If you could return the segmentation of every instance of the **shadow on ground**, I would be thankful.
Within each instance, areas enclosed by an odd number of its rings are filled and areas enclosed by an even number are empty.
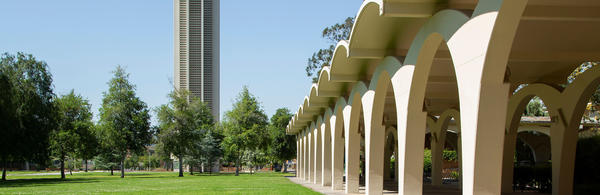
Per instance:
[[[4,181],[0,182],[0,188],[5,187],[31,187],[36,186],[51,185],[64,183],[65,184],[70,184],[77,183],[81,184],[86,183],[91,183],[100,182],[96,179],[92,178],[69,178],[62,180],[59,178],[41,178],[37,179],[16,179]]]

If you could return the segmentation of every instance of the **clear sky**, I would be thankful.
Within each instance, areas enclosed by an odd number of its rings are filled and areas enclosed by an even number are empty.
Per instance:
[[[100,1],[64,0],[14,0],[0,2],[0,16],[2,20],[0,30],[0,52],[15,53],[19,51],[32,54],[39,59],[47,62],[54,79],[55,93],[66,94],[72,89],[89,99],[96,115],[101,103],[103,91],[107,91],[107,83],[116,65],[123,65],[130,74],[130,79],[137,87],[137,94],[152,108],[168,102],[167,95],[172,88],[170,82],[173,76],[173,0],[104,0]],[[259,98],[268,116],[272,116],[277,108],[286,107],[295,112],[308,91],[311,84],[304,71],[307,59],[314,52],[328,44],[320,35],[325,27],[342,21],[347,17],[356,15],[363,0],[261,0],[257,1],[239,0],[222,0],[221,5],[221,40],[220,99],[221,115],[232,107],[233,102],[243,85],[247,85],[252,93]]]

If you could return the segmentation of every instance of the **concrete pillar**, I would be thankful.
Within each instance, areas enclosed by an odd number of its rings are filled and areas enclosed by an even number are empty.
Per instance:
[[[390,157],[392,153],[392,148],[391,150],[390,144],[393,145],[393,142],[389,142],[389,140],[391,135],[386,133],[388,135],[385,140],[384,153],[383,161],[384,165],[384,175],[384,181],[387,180],[391,179],[391,173],[390,175],[391,170]]]
[[[303,139],[304,143],[303,152],[304,150],[303,165],[303,169],[304,173],[303,175],[303,179],[307,181],[309,180],[309,160],[308,161],[309,156],[308,135],[306,131],[304,133],[304,137]]]
[[[330,186],[332,181],[332,168],[331,170],[332,165],[332,161],[331,159],[332,157],[331,152],[332,154],[331,132],[330,128],[329,119],[331,115],[331,110],[326,111],[326,113],[323,122],[321,125],[322,148],[322,163],[321,161],[322,167],[322,186]]]
[[[399,175],[398,174],[398,167],[399,169],[398,162],[399,157],[398,154],[398,146],[395,144],[394,147],[394,160],[395,158],[394,164],[394,168],[395,172],[394,179],[395,182],[398,182]],[[397,140],[395,140],[395,142],[393,143],[396,143]]]
[[[332,115],[330,122],[332,133],[332,146],[331,151],[332,165],[331,163],[332,168],[331,172],[332,176],[331,185],[333,190],[342,190],[344,186],[343,185],[344,163],[344,146],[345,142],[342,136],[344,131],[341,108],[336,111],[337,115]]]
[[[308,131],[308,137],[307,135],[308,143],[308,150],[307,167],[308,173],[307,177],[309,182],[313,182],[314,180],[314,165],[315,167],[314,160],[315,153],[314,148],[314,143],[313,134],[309,128]]]
[[[513,185],[514,165],[514,159],[516,144],[517,134],[516,130],[506,134],[504,144],[503,151],[502,174],[502,185],[501,187],[502,193],[509,193],[513,192],[513,188],[512,183]],[[519,119],[520,121],[520,116]]]
[[[343,111],[344,115],[345,139],[345,153],[346,171],[345,169],[346,180],[345,193],[359,193],[359,175],[360,147],[361,137],[359,134],[359,128],[360,106],[353,107],[351,106],[346,106]]]
[[[432,160],[431,158],[432,166],[432,185],[442,185],[442,179],[443,157],[443,149],[444,149],[446,129],[442,129],[441,124],[433,127],[438,129],[432,129],[431,137],[430,142],[431,140],[431,154]]]
[[[569,195],[573,194],[573,185],[576,150],[578,135],[578,124],[576,128],[565,128],[565,123],[560,119],[556,119],[560,121],[559,124],[553,125],[551,127],[551,138],[552,172],[552,195]]]
[[[300,151],[300,147],[299,134],[296,134],[296,149],[297,147],[296,156],[296,161],[295,174],[296,172],[295,176],[297,179],[300,175],[299,174],[298,167],[299,169],[300,156],[299,158]]]
[[[313,183],[316,184],[320,184],[322,180],[321,181],[322,173],[322,144],[320,128],[317,126],[321,126],[319,125],[314,127],[313,134],[314,140],[315,142],[313,146],[314,146],[314,178]]]
[[[366,165],[366,190],[367,194],[382,194],[383,190],[383,168],[384,162],[381,161],[384,159],[385,127],[380,124],[374,124],[370,127],[369,123],[365,122],[365,127],[367,130],[365,134],[365,149],[366,153],[365,157]]]

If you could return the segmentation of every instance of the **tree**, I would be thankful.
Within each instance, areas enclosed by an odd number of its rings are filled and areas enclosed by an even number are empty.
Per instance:
[[[87,145],[86,141],[90,141],[86,138],[92,135],[91,129],[93,125],[92,120],[91,105],[81,96],[75,94],[74,90],[71,90],[71,92],[62,96],[56,100],[56,105],[58,112],[58,125],[56,130],[51,133],[50,146],[53,156],[59,159],[61,166],[61,179],[65,179],[64,169],[65,161],[68,157],[74,158],[78,153],[82,153],[84,149],[83,146]]]
[[[48,157],[48,148],[49,134],[56,126],[55,120],[56,114],[54,107],[54,96],[52,85],[52,77],[45,62],[39,61],[30,54],[24,54],[19,52],[15,55],[11,55],[7,53],[3,54],[0,59],[0,106],[0,115],[2,119],[0,123],[0,161],[3,167],[2,180],[6,180],[6,169],[8,161],[29,161],[44,162]]]
[[[572,83],[578,76],[582,74],[589,69],[600,64],[600,62],[587,62],[583,63],[574,70],[568,77],[567,81],[568,83]],[[600,105],[600,88],[598,88],[594,93],[592,96],[590,101],[591,101],[593,105],[598,106],[596,105]]]
[[[325,38],[330,44],[328,48],[321,49],[317,52],[313,53],[312,57],[308,58],[307,65],[305,69],[307,75],[312,81],[314,83],[318,82],[319,74],[323,67],[329,65],[330,62],[333,56],[333,53],[337,44],[339,41],[348,39],[354,22],[354,17],[347,17],[343,23],[338,23],[329,27],[325,28],[322,33],[322,38]]]
[[[200,141],[204,133],[213,126],[213,117],[208,106],[197,97],[190,97],[188,92],[184,90],[174,90],[169,96],[171,100],[169,104],[160,106],[156,111],[158,116],[160,132],[158,138],[163,151],[174,154],[179,160],[179,177],[183,177],[183,161],[187,154],[189,158],[192,153],[198,154],[199,147],[194,148],[195,141]],[[191,155],[191,157],[195,159],[199,158],[197,155]],[[189,165],[193,166],[193,163]]]
[[[240,175],[239,174],[240,163],[244,153],[248,150],[253,151],[259,148],[266,148],[268,135],[266,132],[267,118],[260,104],[255,96],[251,94],[245,85],[233,105],[232,110],[226,112],[224,120],[224,133],[225,137],[222,144],[224,149],[228,156],[232,157],[235,161],[236,167],[236,176]]]
[[[150,119],[149,111],[146,104],[135,95],[135,86],[129,82],[129,76],[121,66],[117,66],[112,79],[108,82],[109,88],[108,92],[104,92],[102,106],[100,109],[100,118],[99,123],[103,132],[105,147],[109,148],[116,157],[120,160],[121,178],[124,178],[124,161],[128,154],[140,153],[145,150],[145,146],[151,142]]]
[[[80,158],[84,161],[85,165],[85,172],[88,172],[88,160],[93,159],[97,154],[98,156],[100,145],[99,140],[96,134],[97,128],[98,128],[95,124],[90,121],[90,128],[86,129],[81,129],[83,130],[78,132],[80,137],[79,145],[76,149],[76,156]]]
[[[528,116],[547,116],[547,111],[540,98],[538,97],[533,97],[526,107],[524,112],[523,115]]]
[[[212,173],[213,162],[214,163],[222,156],[223,152],[221,146],[222,135],[217,131],[215,130],[210,130],[212,131],[207,132],[203,139],[202,140],[201,144],[202,148],[202,162],[209,167],[209,172]],[[218,129],[218,127],[215,127],[215,129]]]
[[[276,112],[270,119],[270,123],[268,128],[271,141],[269,147],[269,155],[283,164],[283,172],[287,172],[286,160],[289,160],[295,157],[296,146],[295,144],[296,140],[295,136],[290,135],[286,135],[285,129],[291,119],[292,115],[290,111],[286,108],[279,108]]]

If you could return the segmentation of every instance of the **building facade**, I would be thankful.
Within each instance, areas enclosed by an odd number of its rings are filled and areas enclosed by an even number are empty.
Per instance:
[[[514,194],[513,175],[515,150],[521,117],[527,103],[536,96],[542,99],[547,108],[549,117],[546,130],[549,135],[550,156],[539,156],[539,160],[551,158],[552,195],[572,195],[577,140],[583,114],[590,97],[600,84],[600,66],[594,66],[572,80],[568,77],[581,63],[600,61],[600,36],[593,32],[600,30],[600,1],[584,0],[563,1],[557,0],[365,0],[358,11],[349,39],[338,42],[329,66],[323,67],[317,83],[313,84],[287,128],[288,134],[297,136],[298,179],[350,193],[382,194],[391,154],[395,160],[395,191],[399,194],[411,195],[428,194],[446,194],[438,191],[443,185],[441,175],[441,159],[446,132],[453,128],[456,135],[460,172],[459,184],[448,194]],[[432,182],[426,185],[423,177],[425,134],[430,134]]]
[[[198,97],[203,101],[208,104],[216,120],[219,119],[219,23],[219,0],[174,0],[174,48],[175,52],[174,75],[174,83],[176,89],[184,89],[189,91],[192,96]]]

